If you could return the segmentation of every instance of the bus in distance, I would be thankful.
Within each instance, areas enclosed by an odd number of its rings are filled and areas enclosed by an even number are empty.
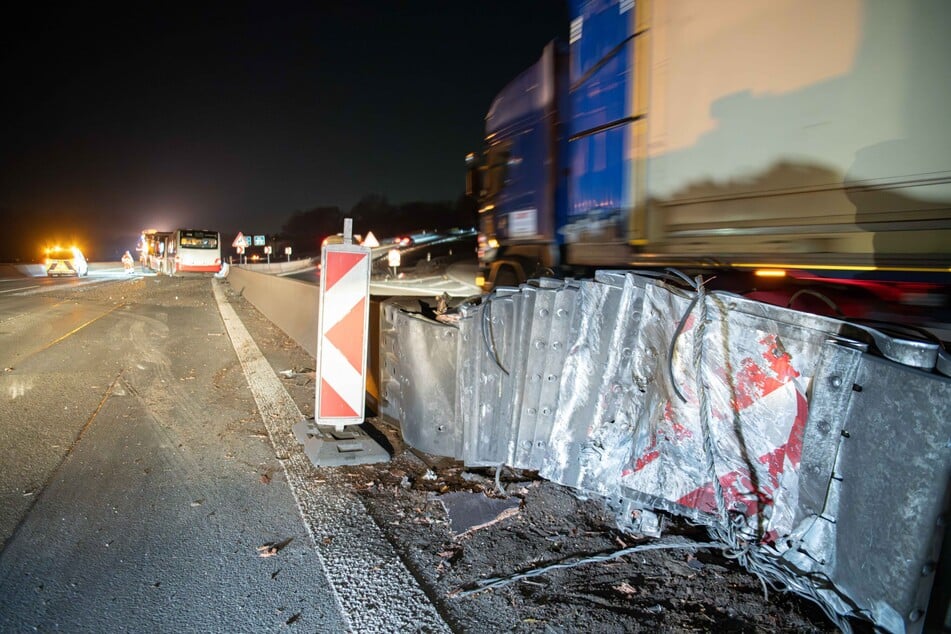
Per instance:
[[[221,254],[219,233],[215,231],[183,229],[174,231],[173,238],[173,244],[169,245],[174,249],[168,254],[174,258],[174,273],[195,272],[205,272],[218,273],[221,268]]]
[[[183,273],[218,273],[221,268],[220,234],[215,231],[187,229],[179,229],[171,232],[164,232],[149,230],[143,232],[140,249],[142,265],[160,274],[172,275]]]

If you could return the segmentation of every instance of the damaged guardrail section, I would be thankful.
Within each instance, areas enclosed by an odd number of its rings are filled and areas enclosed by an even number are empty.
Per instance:
[[[944,375],[949,361],[937,343],[912,339],[725,294],[705,292],[701,283],[682,278],[606,271],[587,281],[540,279],[463,304],[435,319],[422,313],[416,300],[387,300],[381,310],[382,413],[400,421],[406,441],[422,451],[461,459],[469,466],[507,466],[538,471],[541,477],[603,497],[624,530],[659,536],[664,512],[704,524],[725,550],[774,587],[790,590],[816,601],[840,628],[849,630],[848,617],[863,618],[890,632],[916,631],[922,628],[939,553],[951,460],[951,379]]]

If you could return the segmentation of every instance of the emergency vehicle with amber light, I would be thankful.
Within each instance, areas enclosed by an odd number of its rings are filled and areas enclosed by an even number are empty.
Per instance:
[[[57,246],[46,250],[44,264],[45,271],[49,277],[62,276],[71,276],[82,277],[88,275],[88,264],[82,252],[76,247],[65,248]]]

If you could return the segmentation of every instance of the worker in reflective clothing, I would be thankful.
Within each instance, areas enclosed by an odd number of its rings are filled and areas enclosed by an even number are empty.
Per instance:
[[[132,274],[134,271],[134,262],[133,258],[128,250],[126,250],[121,259],[124,269],[127,274]]]

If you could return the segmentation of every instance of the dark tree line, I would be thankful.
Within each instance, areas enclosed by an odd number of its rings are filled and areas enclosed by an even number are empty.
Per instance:
[[[364,197],[346,214],[338,206],[320,207],[295,211],[282,227],[281,235],[275,241],[291,245],[296,253],[304,254],[318,250],[323,238],[342,232],[344,217],[353,218],[353,230],[355,234],[366,235],[370,230],[380,239],[421,231],[436,231],[449,229],[474,227],[477,223],[475,201],[463,195],[455,203],[447,201],[433,202],[416,201],[393,205],[384,196],[373,194]]]

